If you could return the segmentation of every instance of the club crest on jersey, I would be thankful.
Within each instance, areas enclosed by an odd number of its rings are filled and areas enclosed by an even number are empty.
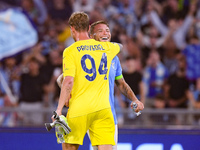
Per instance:
[[[111,65],[114,70],[115,70],[115,64],[116,63],[112,62]]]
[[[69,70],[69,68],[66,68],[65,63],[64,65],[64,70]]]

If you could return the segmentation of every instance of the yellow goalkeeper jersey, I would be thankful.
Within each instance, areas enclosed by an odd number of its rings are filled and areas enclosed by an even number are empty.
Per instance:
[[[93,39],[85,40],[78,41],[73,44],[64,50],[63,55],[63,73],[64,77],[66,76],[70,76],[74,77],[74,83],[73,88],[71,94],[71,98],[69,101],[69,108],[68,112],[67,117],[71,118],[76,117],[98,111],[110,107],[109,98],[109,80],[108,82],[109,72],[110,68],[112,59],[119,53],[120,49],[119,45],[114,43],[106,42],[100,42]]]

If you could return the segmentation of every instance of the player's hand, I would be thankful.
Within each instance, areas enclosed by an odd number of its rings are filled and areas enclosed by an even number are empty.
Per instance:
[[[69,101],[71,98],[71,93],[70,95],[66,102],[65,101],[65,106],[68,107],[69,107]]]
[[[61,112],[56,110],[57,115],[60,116],[63,114]],[[51,118],[53,123],[55,120],[54,116],[55,118],[55,116],[53,115]]]
[[[137,108],[135,110],[136,113],[144,109],[144,107],[143,103],[138,100],[131,103],[131,109],[133,109],[133,103],[135,102],[137,104]]]
[[[53,123],[55,121],[54,116],[54,115],[51,117]]]

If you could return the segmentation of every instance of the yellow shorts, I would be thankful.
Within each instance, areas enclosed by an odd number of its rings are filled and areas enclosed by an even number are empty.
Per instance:
[[[96,112],[81,116],[73,118],[67,118],[70,129],[71,127],[71,132],[67,135],[64,137],[65,141],[65,143],[76,144],[82,145],[84,137],[88,129],[89,129],[90,138],[92,146],[99,145],[107,145],[105,144],[115,145],[114,137],[115,129],[114,121],[112,113],[110,108],[106,109],[104,109]]]

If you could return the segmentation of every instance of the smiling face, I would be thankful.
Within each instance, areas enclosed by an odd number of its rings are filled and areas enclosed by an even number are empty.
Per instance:
[[[105,41],[110,41],[111,37],[111,35],[109,27],[105,24],[98,24],[94,26],[94,29],[93,34],[89,35],[92,36],[90,37],[98,41],[107,42]]]

